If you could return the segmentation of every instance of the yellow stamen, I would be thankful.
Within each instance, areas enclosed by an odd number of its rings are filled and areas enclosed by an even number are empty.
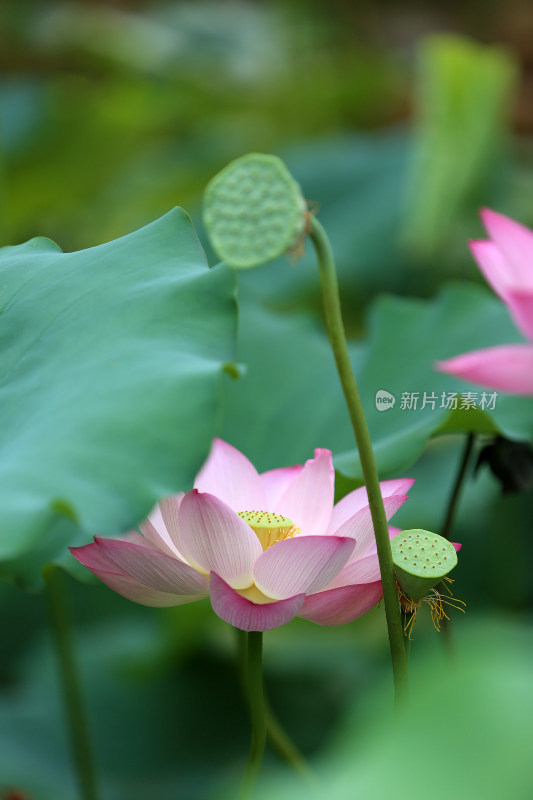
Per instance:
[[[252,529],[257,536],[261,544],[264,551],[278,542],[294,536],[299,530],[290,519],[271,512],[261,511],[243,511],[237,513]]]
[[[434,588],[424,597],[417,601],[415,601],[404,594],[397,581],[397,588],[401,606],[407,617],[404,627],[404,635],[411,639],[411,635],[418,612],[420,610],[422,603],[428,604],[430,608],[431,618],[436,631],[440,631],[441,626],[443,619],[450,620],[444,608],[445,604],[464,613],[466,604],[461,600],[454,597],[448,584],[453,583],[453,580],[445,576],[442,580],[443,586],[447,592],[448,596],[443,595]]]

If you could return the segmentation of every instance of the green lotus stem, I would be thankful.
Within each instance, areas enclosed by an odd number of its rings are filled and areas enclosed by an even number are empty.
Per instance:
[[[304,757],[286,732],[282,725],[272,710],[266,696],[265,699],[266,719],[267,735],[280,756],[298,772],[303,779],[311,786],[315,786],[315,777],[312,771]]]
[[[79,678],[75,661],[68,605],[63,579],[59,569],[53,565],[48,565],[43,572],[50,613],[50,619],[61,680],[73,756],[82,800],[97,800],[98,796],[92,751],[85,714]]]
[[[246,700],[248,703],[247,682],[248,644],[248,636],[247,632],[235,627],[233,630],[235,631],[237,643],[237,653],[239,674],[240,684]]]
[[[291,766],[308,782],[314,782],[314,777],[312,771],[303,755],[288,734],[274,713],[263,688],[267,737],[282,759]],[[248,694],[246,686],[247,680],[248,648],[248,635],[245,631],[235,628],[237,639],[241,683],[249,708]]]
[[[464,445],[460,463],[446,510],[445,519],[442,528],[441,536],[449,540],[453,529],[463,485],[467,474],[467,470],[475,442],[475,434],[470,433],[467,437]],[[452,626],[451,620],[444,618],[441,624],[441,630],[443,643],[449,657],[453,658],[455,651]],[[446,593],[442,584],[437,587],[438,592]]]
[[[353,372],[348,352],[342,316],[338,284],[332,248],[324,228],[314,216],[310,219],[310,236],[316,251],[321,282],[327,329],[357,445],[366,486],[377,546],[393,669],[396,704],[406,695],[408,687],[408,669],[400,610],[393,564],[388,528],[371,441],[360,396]]]
[[[467,437],[464,447],[459,467],[447,507],[446,514],[441,533],[441,536],[449,540],[453,527],[463,484],[466,476],[468,464],[471,456],[475,440],[475,435],[471,432]]]
[[[266,740],[266,718],[263,687],[262,664],[262,632],[250,631],[248,635],[248,643],[246,667],[247,671],[247,684],[251,721],[252,732],[250,752],[238,800],[248,800],[252,794],[262,762]]]

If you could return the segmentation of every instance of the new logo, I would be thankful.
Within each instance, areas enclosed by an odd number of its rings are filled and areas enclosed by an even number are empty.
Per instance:
[[[385,390],[381,389],[376,392],[375,401],[376,407],[378,411],[385,411],[393,408],[395,404],[396,400],[394,395]]]

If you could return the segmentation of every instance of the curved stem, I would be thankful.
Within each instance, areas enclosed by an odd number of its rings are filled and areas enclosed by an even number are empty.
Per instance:
[[[49,565],[43,572],[48,598],[51,624],[61,679],[71,744],[80,791],[80,795],[83,800],[97,800],[96,780],[92,753],[78,673],[76,667],[68,607],[68,603],[60,570],[55,565]]]
[[[314,776],[305,758],[288,734],[274,713],[263,688],[266,723],[266,732],[269,739],[281,758],[290,765],[308,782],[314,782]],[[244,695],[249,707],[246,684],[248,656],[248,635],[245,631],[235,628],[238,646],[239,674]]]
[[[266,740],[266,725],[262,670],[262,633],[253,631],[248,633],[247,681],[247,685],[251,719],[252,732],[250,752],[238,800],[246,800],[251,796],[261,766]]]
[[[471,454],[474,446],[475,438],[475,434],[470,433],[466,440],[459,468],[450,497],[446,512],[445,520],[442,527],[441,536],[449,540],[454,524],[461,492]]]
[[[441,532],[442,536],[449,540],[453,530],[461,493],[467,473],[468,467],[475,441],[475,434],[470,433],[467,437],[463,450],[459,467],[454,483],[447,507],[444,521]],[[444,645],[448,655],[451,659],[455,656],[452,624],[450,619],[444,618],[441,624],[441,631]],[[436,589],[443,594],[447,593],[442,582]]]
[[[373,450],[361,400],[349,357],[342,317],[338,285],[332,250],[326,232],[314,216],[310,223],[310,237],[315,248],[319,267],[327,329],[359,453],[376,539],[383,591],[394,678],[396,703],[406,694],[408,686],[408,669],[399,604],[396,585],[388,528]]]
[[[272,744],[284,760],[293,767],[308,784],[315,785],[315,778],[309,766],[304,757],[294,743],[290,738],[272,710],[266,696],[265,699],[266,723],[267,734]]]

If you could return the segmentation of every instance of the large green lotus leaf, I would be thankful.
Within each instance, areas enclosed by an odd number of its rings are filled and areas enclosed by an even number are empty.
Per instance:
[[[244,452],[258,468],[263,470],[299,462],[312,457],[314,447],[328,447],[338,453],[349,449],[353,440],[348,415],[343,404],[333,357],[320,322],[311,315],[299,312],[283,313],[266,308],[248,287],[239,287],[239,328],[238,351],[239,361],[246,365],[245,376],[238,381],[224,381],[224,413],[220,435]]]
[[[513,438],[531,439],[533,435],[533,403],[532,399],[497,395],[494,411],[441,409],[442,393],[476,392],[479,406],[482,390],[434,370],[433,362],[471,349],[520,340],[505,307],[483,287],[465,283],[449,285],[434,301],[415,300],[386,296],[380,298],[372,308],[367,341],[349,344],[352,363],[357,377],[381,476],[386,477],[410,466],[422,452],[429,438],[442,431],[502,432]],[[285,314],[264,308],[248,291],[242,293],[239,358],[248,365],[248,373],[240,383],[225,386],[226,405],[223,435],[245,451],[263,470],[310,457],[314,447],[328,447],[334,451],[336,468],[346,476],[362,481],[361,468],[353,446],[353,436],[323,324],[310,316]],[[376,393],[382,389],[396,397],[395,405],[384,412],[376,408]],[[417,409],[402,408],[402,393],[419,393]],[[430,401],[422,408],[424,395],[436,397],[435,408]]]
[[[161,496],[189,486],[206,453],[214,431],[219,385],[224,364],[233,359],[236,320],[234,273],[222,265],[209,270],[189,217],[177,208],[150,225],[120,239],[83,251],[65,254],[50,240],[34,239],[23,245],[0,249],[0,556],[5,572],[17,571],[16,559],[27,558],[35,570],[64,551],[65,543],[72,543],[74,522],[88,535],[116,533],[135,524]]]

